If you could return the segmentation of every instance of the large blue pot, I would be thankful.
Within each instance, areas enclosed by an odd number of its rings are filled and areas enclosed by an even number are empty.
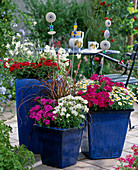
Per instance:
[[[38,138],[36,131],[36,129],[33,125],[34,123],[33,119],[29,118],[29,111],[35,104],[33,101],[34,97],[41,95],[40,93],[42,90],[42,85],[39,80],[33,79],[17,79],[15,80],[16,98],[16,103],[17,117],[18,125],[19,143],[20,145],[23,144],[27,147],[27,149],[33,152],[34,153],[40,153],[39,143]]]
[[[113,158],[117,158],[121,156],[122,151],[127,131],[130,114],[133,109],[132,110],[116,111],[110,111],[92,112],[91,110],[89,115],[88,113],[88,125],[84,130],[83,138],[82,141],[82,145],[81,149],[83,153],[91,159]]]
[[[78,128],[63,129],[53,128],[49,128],[36,126],[38,129],[38,135],[40,142],[40,152],[43,165],[44,164],[55,167],[62,168],[63,168],[76,164],[79,153],[79,150],[81,143],[83,128],[84,127]]]

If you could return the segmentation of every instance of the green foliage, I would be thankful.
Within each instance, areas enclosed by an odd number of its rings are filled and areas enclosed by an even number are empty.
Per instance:
[[[112,24],[110,28],[109,28],[111,35],[114,38],[115,42],[111,44],[112,49],[117,49],[121,51],[121,53],[125,53],[126,51],[126,41],[127,41],[126,37],[129,35],[135,34],[138,33],[138,31],[134,29],[138,24],[137,21],[134,20],[133,17],[138,17],[138,10],[134,10],[134,9],[135,8],[131,7],[135,5],[129,1],[131,0],[120,1],[122,0],[106,0],[106,3],[105,5],[102,6],[102,10],[101,12],[107,11],[106,16],[106,17],[111,18],[112,18]],[[107,4],[111,4],[110,5],[108,8],[106,4]]]
[[[11,100],[15,100],[15,90],[14,81],[12,77],[8,71],[3,67],[3,63],[4,62],[0,61],[0,112],[3,112],[6,108],[7,106],[8,108],[7,101]]]
[[[29,167],[32,168],[32,164],[34,164],[34,156],[32,152],[27,150],[24,145],[18,146],[20,147],[15,146],[13,147],[10,143],[9,136],[9,132],[13,131],[11,130],[13,129],[9,126],[8,126],[1,121],[0,122],[0,155],[0,169],[3,170],[12,170],[10,169],[18,170],[22,170],[29,169]]]
[[[83,25],[84,25],[82,29],[83,30],[85,34],[84,45],[86,47],[88,47],[88,41],[92,41],[92,40],[96,41],[100,43],[104,38],[102,31],[105,27],[104,19],[106,12],[107,11],[102,11],[102,8],[99,3],[100,3],[100,0],[95,0],[91,1],[85,0],[85,1],[83,5],[83,10],[80,10],[80,16],[83,20]]]
[[[28,29],[31,31],[30,36],[31,39],[36,40],[41,40],[39,41],[48,44],[49,40],[52,37],[46,33],[50,30],[49,29],[50,23],[47,22],[45,18],[45,15],[49,12],[54,12],[56,15],[56,21],[52,24],[54,25],[54,29],[56,32],[55,36],[53,37],[61,41],[62,44],[61,44],[63,48],[63,45],[69,40],[71,32],[73,28],[73,25],[76,19],[78,19],[80,16],[80,8],[82,8],[82,4],[78,4],[75,0],[71,2],[69,2],[66,0],[48,0],[44,2],[45,1],[40,0],[36,1],[32,0],[22,0],[24,1],[27,12],[21,12],[22,17],[23,16],[27,29]],[[82,22],[80,19],[79,21],[77,21],[79,26],[78,27],[79,31],[83,27]],[[38,23],[35,26],[34,22]]]
[[[6,51],[6,47],[4,47],[12,41],[12,36],[15,35],[16,31],[13,29],[14,25],[15,25],[19,22],[18,21],[17,17],[16,17],[14,12],[17,10],[15,3],[11,2],[11,0],[4,0],[0,1],[0,58],[4,58],[4,56]]]

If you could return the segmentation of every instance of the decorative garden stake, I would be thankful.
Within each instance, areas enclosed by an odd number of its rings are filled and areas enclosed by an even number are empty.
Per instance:
[[[50,27],[50,31],[47,33],[50,35],[52,35],[52,45],[53,43],[53,36],[56,32],[57,31],[53,31],[53,27],[52,23],[56,20],[56,15],[52,12],[50,12],[46,14],[46,18],[47,22],[51,23]]]
[[[72,49],[73,53],[71,63],[72,68],[71,69],[71,75],[70,86],[72,86],[72,82],[73,84],[72,80],[73,74],[73,70],[74,56],[74,51],[78,51],[76,52],[80,53],[80,49],[83,45],[84,32],[80,31],[77,31],[77,23],[75,20],[74,27],[74,28],[71,34],[71,37],[69,41],[69,45]],[[71,92],[71,88],[70,89],[70,94]]]
[[[75,50],[80,51],[80,47],[81,49],[83,45],[84,32],[80,31],[77,31],[77,25],[76,20],[74,24],[74,29],[71,34],[71,39],[70,37],[69,44],[70,48],[74,49]]]
[[[105,23],[106,29],[104,33],[105,40],[103,40],[100,44],[100,46],[104,53],[106,49],[107,51],[110,47],[110,42],[106,40],[109,38],[110,34],[109,30],[108,29],[111,25],[111,23],[110,18],[109,20],[106,16],[105,18],[106,19]]]
[[[109,29],[107,29],[111,26],[111,22],[112,18],[108,19],[106,16],[105,19],[106,21],[105,22],[106,30],[104,32],[105,41],[104,39],[100,44],[100,46],[103,51],[104,54],[106,49],[107,51],[110,47],[110,42],[106,40],[109,38],[110,34]],[[103,64],[104,60],[104,56],[101,60],[102,66],[101,71],[101,75],[102,73]]]

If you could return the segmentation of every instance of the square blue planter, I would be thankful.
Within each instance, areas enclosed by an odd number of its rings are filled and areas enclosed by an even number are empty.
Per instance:
[[[91,110],[89,115],[88,113],[88,124],[84,131],[81,150],[87,157],[91,159],[116,158],[120,157],[122,152],[123,147],[127,131],[130,114],[133,109],[131,110],[127,110],[121,111],[123,110],[118,111],[112,110],[114,111],[109,111],[93,112]]]
[[[23,144],[27,147],[27,149],[33,152],[34,153],[40,153],[40,150],[38,138],[36,131],[36,129],[33,125],[34,123],[33,119],[29,118],[29,110],[35,105],[34,100],[33,102],[34,97],[39,96],[42,89],[40,81],[36,79],[17,79],[15,80],[16,98],[16,108],[18,125],[19,143],[20,145]]]
[[[40,143],[40,152],[43,165],[44,164],[55,167],[62,168],[63,168],[76,164],[78,158],[79,152],[79,150],[81,143],[83,129],[84,127],[79,128],[81,129],[75,128],[66,129],[50,128],[36,126],[38,129],[38,135]]]

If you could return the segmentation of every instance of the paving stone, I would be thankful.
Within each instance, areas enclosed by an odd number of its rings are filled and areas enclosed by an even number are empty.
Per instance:
[[[11,141],[11,145],[13,146],[17,145],[15,146],[19,146],[18,140],[17,142],[13,142],[13,144]]]
[[[18,134],[13,133],[15,134],[11,133],[10,136],[11,140],[12,139],[18,140]]]
[[[125,158],[127,154],[128,155],[132,154],[131,149],[128,151],[123,151],[121,155],[121,157]]]
[[[39,162],[36,162],[38,163],[33,166],[34,168],[34,170],[64,170],[62,169],[53,167],[45,165],[44,166],[40,160]]]
[[[129,138],[128,137],[127,142],[132,143],[132,146],[134,144],[138,145],[138,137],[131,137],[133,138]]]
[[[78,160],[78,161],[86,159],[86,157],[83,153],[79,153]]]
[[[128,135],[137,136],[138,136],[138,128],[135,128],[133,129],[129,131],[128,130]]]
[[[96,166],[91,164],[88,162],[89,163],[82,161],[84,162],[80,161],[78,162],[76,163],[78,164],[74,164],[76,165],[69,167],[63,169],[66,170],[82,170],[80,169],[89,170],[101,170],[101,169],[101,167]],[[102,168],[103,170],[107,170],[104,168]]]
[[[93,160],[85,159],[87,160],[83,160],[83,162],[91,164],[98,167],[107,169],[111,168],[116,164],[117,160],[118,159],[103,159]]]
[[[19,142],[18,141],[18,140],[11,138],[10,137],[10,142],[13,143]]]
[[[132,143],[130,143],[127,141],[125,141],[123,149],[123,151],[127,150],[131,150]]]

